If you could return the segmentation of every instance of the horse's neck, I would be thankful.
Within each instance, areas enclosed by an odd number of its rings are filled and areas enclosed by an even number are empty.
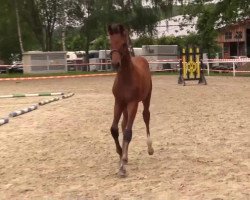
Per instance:
[[[128,54],[126,55],[122,58],[121,67],[121,73],[123,74],[127,74],[131,72],[132,72],[133,68],[132,60],[130,55],[128,51]]]
[[[129,54],[125,56],[124,56],[121,63],[121,69],[118,71],[117,76],[120,83],[124,85],[131,84],[132,80],[132,79],[134,75],[133,70],[134,72],[134,68],[130,54]]]

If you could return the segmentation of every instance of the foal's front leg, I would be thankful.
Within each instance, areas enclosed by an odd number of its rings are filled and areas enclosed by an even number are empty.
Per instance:
[[[138,102],[132,102],[127,105],[127,122],[123,137],[122,151],[121,164],[119,171],[119,175],[122,177],[124,177],[126,176],[126,172],[125,165],[127,164],[128,158],[128,147],[130,142],[132,138],[132,128],[133,124],[136,114],[138,106]]]
[[[122,156],[122,149],[119,142],[119,133],[118,124],[124,107],[121,103],[120,105],[117,101],[115,101],[114,112],[114,116],[112,125],[110,131],[111,129],[111,133],[113,138],[115,142],[116,147],[116,151],[119,155],[121,159]]]

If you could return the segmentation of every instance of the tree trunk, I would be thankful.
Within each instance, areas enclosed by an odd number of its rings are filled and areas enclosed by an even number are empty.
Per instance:
[[[46,43],[47,45],[46,39],[47,37],[46,34],[47,36],[46,31],[46,26],[44,25],[42,25],[42,38],[41,36],[42,40],[42,50],[45,51],[46,51],[47,47],[47,46]]]
[[[65,51],[66,51],[66,47],[65,43],[66,37],[66,20],[65,5],[65,1],[63,1],[63,6],[62,6],[63,8],[62,13],[63,11],[62,16],[63,14],[62,19],[62,34],[61,32],[62,36],[61,34],[62,38],[62,50]]]
[[[20,48],[21,53],[23,54],[24,52],[22,37],[20,22],[19,12],[18,5],[16,1],[17,0],[14,0],[15,11],[16,15],[17,29],[18,33],[18,37]]]
[[[66,47],[65,42],[66,38],[65,27],[63,24],[62,31],[62,50],[65,51],[66,51]]]

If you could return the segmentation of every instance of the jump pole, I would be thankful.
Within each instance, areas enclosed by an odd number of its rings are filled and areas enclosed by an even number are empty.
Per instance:
[[[17,94],[5,95],[1,95],[0,98],[12,98],[27,97],[31,97],[46,96],[53,96],[64,95],[64,93],[60,92],[56,92],[54,93],[41,93],[25,94]]]
[[[73,93],[68,93],[70,94],[62,95],[62,99],[65,99],[73,96],[75,94]]]
[[[40,101],[38,104],[41,106],[52,102],[60,100],[59,99],[59,97],[54,97],[56,98],[52,98],[47,100]]]
[[[0,121],[0,126],[9,122],[9,119],[7,118],[1,118]]]
[[[32,106],[19,110],[11,112],[9,115],[10,117],[14,117],[27,113],[37,109],[39,107],[36,105],[32,105]]]

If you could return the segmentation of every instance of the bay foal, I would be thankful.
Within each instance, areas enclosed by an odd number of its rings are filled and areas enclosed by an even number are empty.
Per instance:
[[[111,61],[112,65],[117,71],[112,91],[114,95],[115,100],[114,111],[114,115],[113,122],[111,128],[111,133],[114,139],[116,146],[116,151],[120,157],[120,166],[118,174],[122,177],[126,177],[126,171],[125,166],[128,160],[128,147],[130,142],[132,138],[132,128],[133,124],[137,111],[138,103],[142,101],[144,107],[143,114],[143,118],[146,125],[147,140],[148,150],[149,155],[153,155],[154,151],[152,147],[152,141],[150,138],[149,122],[150,120],[150,113],[149,109],[152,89],[152,84],[151,75],[149,67],[147,60],[142,57],[131,57],[128,48],[128,34],[125,28],[120,24],[113,24],[108,26],[108,31],[110,39],[111,53]],[[123,114],[122,126],[123,138],[122,147],[120,146],[119,139],[118,123],[122,114]]]

